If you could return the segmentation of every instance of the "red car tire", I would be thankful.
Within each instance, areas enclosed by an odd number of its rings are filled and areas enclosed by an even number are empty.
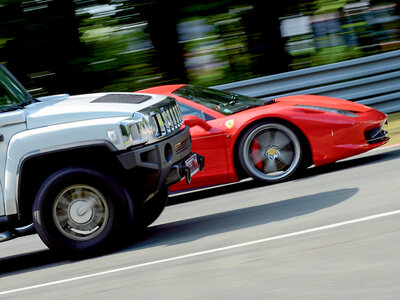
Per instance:
[[[304,155],[300,137],[292,129],[285,125],[277,122],[264,122],[255,125],[248,130],[241,139],[238,150],[239,161],[244,171],[251,177],[262,182],[271,183],[282,181],[291,177],[303,168],[303,159]]]

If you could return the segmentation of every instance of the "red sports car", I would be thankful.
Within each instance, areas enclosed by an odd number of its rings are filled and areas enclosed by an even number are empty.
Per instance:
[[[198,173],[193,177],[190,185],[182,181],[171,187],[171,191],[208,186],[237,181],[247,177],[270,183],[285,180],[312,165],[318,166],[326,164],[367,151],[387,143],[389,139],[382,127],[387,121],[387,116],[375,109],[353,102],[324,96],[306,95],[289,96],[266,101],[245,96],[191,85],[166,85],[143,90],[139,92],[168,95],[174,97],[179,103],[184,116],[185,124],[189,126],[193,143],[193,150],[205,156],[206,167],[203,173]]]

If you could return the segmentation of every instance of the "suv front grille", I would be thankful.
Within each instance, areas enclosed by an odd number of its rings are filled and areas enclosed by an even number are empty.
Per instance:
[[[178,132],[179,132],[181,127],[184,123],[182,114],[178,104],[173,97],[167,97],[164,100],[150,107],[140,111],[140,113],[144,114],[148,120],[149,124],[153,129],[153,135],[152,137],[153,141],[148,141],[151,143],[169,136],[173,135]]]
[[[181,126],[184,122],[182,116],[179,106],[174,99],[174,102],[170,102],[169,105],[160,108],[153,116],[154,119],[157,125],[157,129],[156,137],[161,137],[169,135],[179,130]]]

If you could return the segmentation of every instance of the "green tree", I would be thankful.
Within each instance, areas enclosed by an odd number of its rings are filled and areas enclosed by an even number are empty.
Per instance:
[[[166,1],[164,0],[154,0],[146,3],[141,7],[145,18],[148,23],[148,29],[149,35],[155,50],[155,55],[156,63],[163,77],[162,81],[169,82],[187,82],[187,75],[184,63],[184,55],[182,47],[178,40],[177,26],[180,15],[180,8],[183,3],[179,0]]]

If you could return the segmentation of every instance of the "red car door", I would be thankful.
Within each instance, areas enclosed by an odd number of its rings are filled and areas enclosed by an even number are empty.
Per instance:
[[[192,139],[192,149],[205,157],[205,168],[204,172],[198,172],[193,176],[191,184],[188,186],[184,180],[172,186],[170,191],[185,189],[195,188],[199,186],[212,185],[228,182],[228,171],[229,165],[227,159],[228,155],[227,150],[227,138],[229,138],[229,134],[220,126],[221,120],[213,118],[201,111],[185,104],[180,103],[181,109],[183,113],[186,124],[190,126],[190,131]]]

